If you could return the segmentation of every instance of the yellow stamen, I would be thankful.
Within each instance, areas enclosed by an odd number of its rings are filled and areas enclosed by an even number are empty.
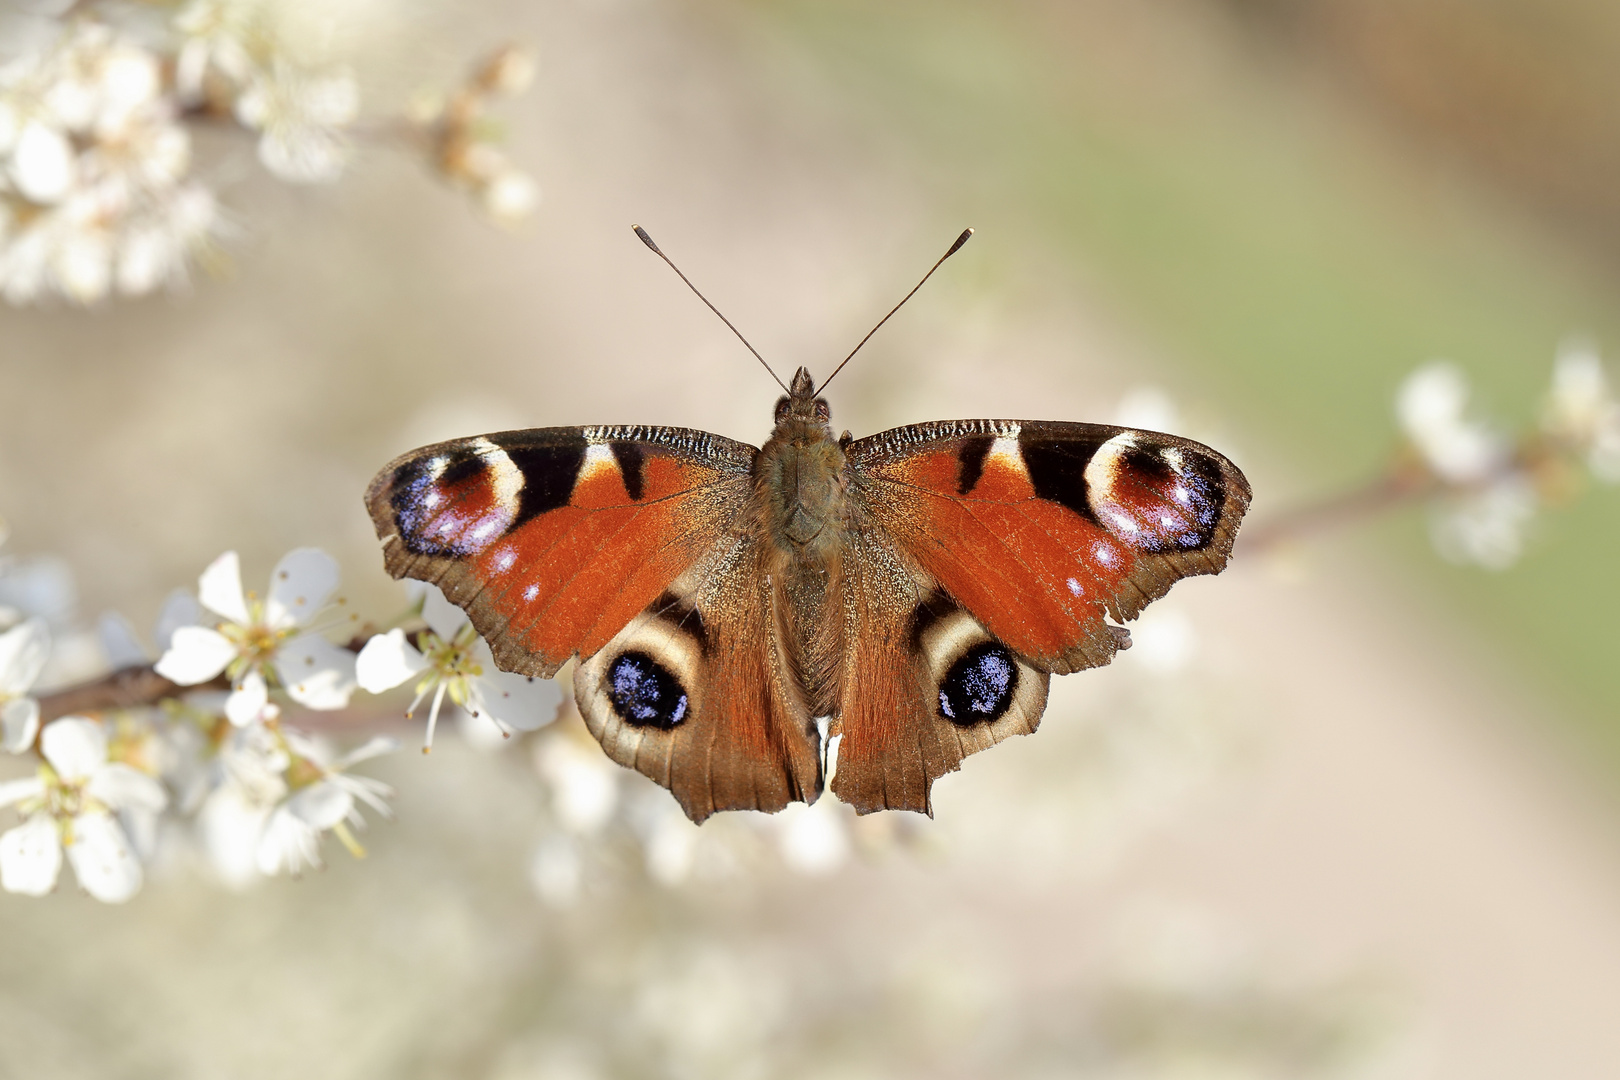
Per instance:
[[[333,833],[350,853],[354,857],[358,859],[364,859],[367,853],[364,848],[353,835],[346,822],[339,821],[333,828]]]

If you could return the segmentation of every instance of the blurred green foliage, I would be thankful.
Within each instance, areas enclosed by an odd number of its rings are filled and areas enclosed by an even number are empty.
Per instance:
[[[1103,5],[910,0],[873,6],[842,0],[758,0],[751,7],[813,61],[886,139],[900,132],[938,186],[942,201],[976,224],[1036,230],[1148,338],[1187,363],[1181,397],[1212,397],[1294,474],[1288,479],[1297,500],[1324,497],[1374,475],[1395,443],[1392,398],[1403,375],[1432,356],[1454,358],[1475,378],[1483,410],[1512,425],[1532,422],[1559,340],[1571,332],[1590,334],[1620,358],[1620,307],[1612,271],[1509,194],[1346,92],[1302,57],[1216,7],[1124,12]],[[1620,577],[1613,560],[1620,529],[1620,493],[1599,486],[1571,508],[1545,515],[1528,558],[1502,575],[1446,566],[1430,551],[1418,513],[1402,512],[1397,526],[1365,530],[1374,543],[1351,552],[1395,555],[1395,572],[1456,610],[1487,645],[1523,663],[1535,689],[1582,723],[1596,745],[1620,765],[1620,680],[1615,677]],[[1286,500],[1261,491],[1255,517],[1285,509]]]

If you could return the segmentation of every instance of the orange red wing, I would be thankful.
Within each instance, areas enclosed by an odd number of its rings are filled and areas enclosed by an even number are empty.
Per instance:
[[[1247,481],[1227,459],[1202,444],[1168,435],[1103,425],[985,420],[930,423],[892,430],[850,444],[848,451],[855,501],[865,521],[885,532],[994,636],[1046,671],[1063,673],[1108,663],[1123,637],[1108,629],[1105,616],[1127,621],[1184,576],[1217,573],[1224,567],[1250,495]]]
[[[465,609],[504,670],[550,678],[571,656],[594,654],[722,538],[746,499],[755,448],[703,432],[675,428],[607,427],[525,430],[454,441],[415,450],[384,467],[365,497],[392,575],[437,583],[451,601]]]

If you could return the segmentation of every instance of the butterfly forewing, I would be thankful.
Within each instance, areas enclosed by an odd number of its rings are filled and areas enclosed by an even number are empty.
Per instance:
[[[468,613],[505,670],[551,677],[573,654],[592,655],[713,545],[747,499],[754,447],[688,429],[631,427],[627,428],[555,428],[508,432],[439,444],[406,454],[386,467],[373,482],[366,499],[392,575],[433,582]]]

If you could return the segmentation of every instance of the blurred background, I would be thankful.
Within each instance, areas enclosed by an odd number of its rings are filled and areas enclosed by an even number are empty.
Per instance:
[[[13,557],[54,557],[75,576],[80,622],[115,608],[146,628],[167,592],[234,547],[251,588],[290,547],[318,544],[341,559],[346,597],[368,614],[399,608],[359,496],[393,455],[432,440],[520,426],[671,423],[761,443],[777,390],[727,332],[629,232],[639,221],[779,370],[825,374],[967,224],[978,235],[870,344],[830,393],[835,423],[861,435],[904,423],[967,416],[1162,421],[1229,454],[1254,482],[1252,526],[1367,483],[1397,452],[1394,395],[1408,371],[1438,356],[1461,365],[1490,416],[1530,423],[1559,343],[1575,333],[1613,350],[1620,334],[1620,9],[1591,0],[1184,0],[1174,3],[773,0],[553,0],[549,3],[337,0],[322,7],[379,116],[508,39],[538,47],[537,84],[503,109],[507,151],[540,181],[544,199],[526,226],[494,229],[406,157],[374,146],[333,186],[288,187],[253,170],[250,144],[212,147],[208,174],[232,214],[225,265],[184,291],[94,305],[0,306],[0,501]],[[677,876],[603,837],[569,889],[544,870],[559,811],[524,745],[491,752],[453,739],[379,763],[399,816],[369,832],[364,862],[331,847],[326,871],[230,892],[176,843],[131,904],[106,908],[66,885],[46,901],[0,894],[0,1075],[68,1077],[1074,1077],[1614,1077],[1620,1066],[1620,872],[1614,780],[1620,776],[1620,492],[1602,487],[1537,519],[1523,559],[1500,573],[1441,561],[1417,505],[1238,557],[1225,575],[1182,583],[1141,620],[1136,647],[1109,669],[1057,679],[1042,732],[974,758],[935,787],[935,820],[835,819],[841,842],[765,857],[776,837],[728,816],[702,828],[726,841]]]

